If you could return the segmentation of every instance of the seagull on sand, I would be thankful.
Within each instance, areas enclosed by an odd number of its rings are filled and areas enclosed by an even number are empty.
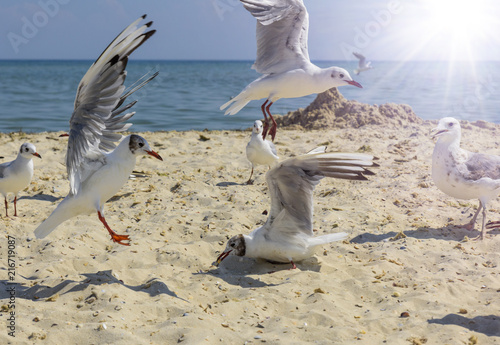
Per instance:
[[[117,145],[118,141],[123,137],[120,133],[128,129],[132,125],[124,122],[133,116],[134,112],[122,114],[133,106],[136,101],[123,105],[126,98],[152,80],[157,74],[141,78],[127,91],[123,85],[126,75],[126,67],[129,55],[155,33],[155,30],[145,31],[152,25],[152,21],[139,26],[139,22],[144,19],[145,15],[135,21],[117,36],[89,69],[80,82],[76,96],[74,110],[71,118],[66,163],[70,187],[70,192],[52,213],[35,231],[36,238],[44,238],[64,221],[80,214],[89,214],[97,210],[98,217],[110,234],[112,241],[124,245],[129,245],[129,235],[117,235],[108,225],[103,215],[104,203],[117,193],[126,181],[134,168],[137,156],[150,155],[161,160],[160,155],[151,149],[147,141],[140,136],[134,134],[127,136]]]
[[[285,160],[267,172],[266,178],[271,198],[271,209],[266,223],[249,234],[240,234],[231,238],[228,242],[225,249],[218,257],[214,264],[218,266],[227,256],[232,255],[266,259],[273,262],[292,263],[292,268],[296,268],[295,262],[308,258],[313,255],[315,247],[328,243],[345,239],[348,235],[343,232],[313,237],[313,190],[323,177],[329,177],[353,180],[367,180],[366,175],[374,175],[368,168],[379,166],[373,162],[374,157],[366,154],[348,153],[311,153]]]
[[[263,138],[265,139],[269,128],[269,134],[274,142],[277,124],[270,111],[271,105],[279,99],[300,97],[323,92],[331,88],[350,84],[361,88],[362,86],[351,78],[347,71],[339,67],[320,68],[312,63],[309,58],[307,42],[309,25],[308,14],[302,0],[240,0],[245,8],[257,19],[256,37],[257,41],[257,57],[252,68],[263,75],[251,83],[239,94],[220,107],[221,111],[227,108],[225,115],[233,115],[237,113],[248,103],[253,100],[266,99],[261,108],[265,121],[263,133]],[[272,122],[270,130],[267,114]]]
[[[247,182],[248,185],[252,183],[251,177],[253,176],[254,166],[257,165],[268,165],[269,168],[279,160],[275,146],[270,140],[263,139],[262,135],[263,129],[263,123],[259,120],[255,120],[253,128],[251,138],[249,142],[246,147],[246,155],[248,159],[252,165],[252,169],[250,177]]]
[[[440,120],[437,127],[432,130],[432,137],[438,137],[433,153],[432,162],[432,177],[434,182],[439,189],[450,196],[460,199],[479,199],[480,204],[471,221],[463,226],[468,230],[473,230],[478,215],[481,210],[483,216],[481,233],[479,237],[484,240],[486,232],[485,224],[486,218],[486,206],[489,201],[497,197],[500,192],[500,156],[471,152],[460,148],[461,132],[460,123],[455,118],[449,117],[445,117]]]
[[[20,191],[27,187],[30,183],[33,176],[33,163],[32,158],[34,156],[41,158],[34,145],[30,143],[23,143],[20,148],[17,156],[15,160],[1,164],[0,165],[0,193],[4,196],[6,217],[8,217],[8,211],[7,194],[12,193],[15,195],[14,200],[14,216],[17,216],[17,197]]]
[[[353,52],[353,55],[359,60],[358,63],[358,68],[354,70],[355,74],[358,75],[362,72],[374,68],[371,66],[371,62],[367,62],[365,56],[357,52]]]

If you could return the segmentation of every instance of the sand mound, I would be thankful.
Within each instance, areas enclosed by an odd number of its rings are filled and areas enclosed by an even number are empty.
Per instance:
[[[389,103],[381,105],[370,105],[361,103],[357,101],[351,101],[346,99],[338,92],[337,88],[333,88],[318,95],[314,101],[309,106],[304,109],[300,109],[283,116],[278,115],[275,117],[279,127],[301,128],[310,129],[337,128],[344,128],[348,127],[357,128],[367,125],[387,125],[393,127],[412,124],[420,124],[424,121],[417,116],[409,105]]]

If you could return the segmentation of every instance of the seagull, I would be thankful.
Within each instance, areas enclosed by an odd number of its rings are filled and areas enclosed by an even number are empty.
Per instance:
[[[254,125],[250,141],[249,142],[246,147],[246,155],[248,159],[252,165],[252,169],[250,177],[247,182],[248,185],[252,183],[251,177],[253,176],[254,166],[257,165],[268,165],[269,168],[279,160],[275,146],[270,140],[263,139],[262,135],[263,129],[263,123],[259,120],[254,121]]]
[[[345,69],[338,67],[321,68],[310,62],[307,45],[309,21],[307,11],[302,0],[267,0],[263,1],[251,0],[240,0],[245,8],[257,19],[256,37],[257,41],[257,57],[252,68],[263,75],[251,83],[239,94],[220,107],[221,111],[227,108],[224,115],[233,115],[239,112],[248,103],[253,100],[266,99],[261,108],[265,121],[263,133],[264,140],[269,128],[269,134],[274,142],[277,124],[269,110],[272,104],[281,98],[295,98],[323,92],[331,88],[350,84],[362,88],[360,84],[353,80]],[[270,130],[267,114],[272,122]]]
[[[14,216],[17,216],[17,197],[20,191],[27,187],[30,183],[33,176],[33,163],[32,158],[35,156],[41,159],[41,155],[37,151],[35,146],[30,143],[23,143],[20,148],[16,159],[12,161],[0,164],[0,193],[4,196],[6,217],[8,217],[8,211],[7,194],[11,193],[15,194],[14,201]]]
[[[347,234],[343,232],[313,237],[313,190],[323,177],[329,177],[353,180],[367,180],[366,175],[375,175],[367,168],[379,166],[373,162],[374,157],[366,154],[348,153],[310,153],[285,160],[267,172],[266,178],[271,198],[271,209],[266,223],[249,234],[240,234],[229,239],[225,249],[218,257],[214,264],[218,266],[227,256],[232,255],[266,259],[270,261],[284,263],[292,263],[292,269],[296,268],[295,262],[311,257],[317,246],[347,238]]]
[[[354,70],[355,74],[358,75],[362,72],[374,68],[371,66],[371,62],[367,62],[365,56],[357,52],[353,52],[353,54],[358,60],[359,58],[358,67],[358,68]]]
[[[128,135],[117,145],[118,141],[123,137],[120,133],[128,129],[132,124],[124,122],[131,118],[135,112],[120,115],[132,107],[136,101],[123,105],[127,97],[151,81],[157,74],[139,79],[127,92],[123,84],[127,73],[126,68],[129,55],[155,33],[155,30],[145,31],[152,25],[152,21],[139,26],[139,22],[144,19],[144,15],[131,24],[115,38],[88,70],[78,85],[74,108],[70,121],[70,128],[66,161],[70,189],[69,193],[46,220],[35,229],[36,238],[44,238],[64,221],[80,214],[89,214],[96,211],[99,219],[108,231],[112,241],[122,245],[129,245],[129,235],[117,235],[108,225],[103,215],[104,203],[120,190],[133,170],[137,156],[150,155],[160,160],[161,156],[152,149],[144,138],[136,134]]]
[[[432,161],[432,177],[434,182],[439,189],[448,195],[460,199],[479,199],[480,204],[471,221],[463,226],[468,230],[473,230],[478,215],[481,210],[483,218],[480,238],[484,239],[486,232],[485,224],[486,218],[486,204],[491,200],[497,197],[500,192],[500,156],[471,152],[460,148],[461,132],[460,123],[455,118],[449,117],[445,117],[440,120],[437,127],[431,131],[432,137],[438,138],[433,152]]]

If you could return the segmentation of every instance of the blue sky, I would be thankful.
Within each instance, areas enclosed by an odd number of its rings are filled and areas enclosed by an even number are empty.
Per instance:
[[[94,59],[121,30],[145,12],[159,32],[133,55],[137,59],[191,59],[252,60],[255,56],[255,20],[237,0],[84,0],[0,0],[0,59]],[[450,59],[467,59],[500,60],[500,43],[496,37],[500,30],[500,25],[494,17],[500,13],[500,3],[494,0],[342,0],[304,0],[310,14],[309,49],[310,57],[314,60],[343,60],[349,58],[351,50],[359,50],[373,60]]]

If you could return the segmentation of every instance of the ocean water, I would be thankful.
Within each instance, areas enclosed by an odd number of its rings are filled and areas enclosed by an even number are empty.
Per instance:
[[[233,96],[237,95],[246,85],[260,75],[251,69],[252,61],[132,61],[128,64],[127,86],[150,70],[159,70],[159,76],[144,88],[129,98],[139,100],[133,109],[137,112],[133,119],[132,131],[227,129],[244,129],[252,126],[253,121],[262,117],[260,109],[261,101],[252,101],[244,109],[234,116],[224,116],[219,107]],[[374,69],[364,72],[357,76],[351,71],[357,66],[354,61],[315,62],[322,67],[334,65],[346,68],[354,79],[363,85],[363,89],[345,85],[338,90],[347,98],[370,104],[400,103],[409,104],[422,119],[438,119],[445,116],[450,116],[471,121],[480,120],[500,123],[500,62],[404,62],[373,62]],[[93,61],[0,61],[0,132],[24,131],[32,132],[68,130],[77,84]],[[271,108],[273,114],[283,114],[306,106],[314,99],[315,95],[301,98],[279,100]]]

